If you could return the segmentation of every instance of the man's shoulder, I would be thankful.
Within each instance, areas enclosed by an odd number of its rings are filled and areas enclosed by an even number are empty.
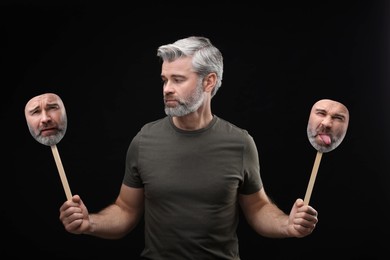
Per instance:
[[[168,123],[168,117],[166,116],[167,117],[160,118],[150,122],[146,123],[142,126],[141,131],[151,131],[155,129],[160,129],[161,131],[161,128],[163,125]]]
[[[231,122],[227,120],[220,117],[217,117],[217,120],[216,125],[220,126],[218,127],[224,129],[228,131],[231,131],[239,133],[248,134],[248,132],[246,129],[242,128]]]

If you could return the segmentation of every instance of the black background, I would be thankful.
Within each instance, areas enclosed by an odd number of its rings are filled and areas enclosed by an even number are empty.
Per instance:
[[[303,239],[268,239],[255,234],[242,219],[238,229],[242,259],[310,259],[322,257],[341,257],[345,259],[388,259],[388,250],[390,185],[388,148],[389,144],[389,23],[390,7],[388,1],[329,1],[306,4],[231,4],[189,3],[178,5],[141,3],[139,7],[131,6],[72,4],[41,4],[32,1],[28,4],[3,3],[0,7],[2,112],[3,165],[1,187],[1,219],[2,233],[1,254],[6,260],[21,257],[47,257],[54,259],[137,258],[143,246],[143,223],[123,239],[110,241],[87,236],[78,236],[67,233],[58,219],[60,206],[66,198],[50,148],[35,141],[28,131],[24,116],[24,105],[32,96],[53,91],[61,96],[68,114],[68,130],[62,141],[57,145],[72,193],[81,195],[90,211],[98,211],[116,198],[123,177],[125,153],[132,138],[143,124],[164,116],[159,62],[156,56],[157,47],[191,35],[206,35],[223,52],[225,65],[223,85],[211,104],[214,113],[249,131],[258,145],[263,180],[267,193],[287,213],[297,197],[304,197],[316,152],[307,139],[306,130],[309,111],[316,100],[330,98],[343,102],[349,109],[351,117],[347,134],[342,144],[335,150],[323,155],[310,202],[319,212],[319,223],[313,234]]]

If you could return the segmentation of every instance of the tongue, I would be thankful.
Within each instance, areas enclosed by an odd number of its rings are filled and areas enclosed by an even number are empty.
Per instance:
[[[321,134],[320,137],[325,144],[327,145],[331,144],[331,140],[329,136],[330,135]]]

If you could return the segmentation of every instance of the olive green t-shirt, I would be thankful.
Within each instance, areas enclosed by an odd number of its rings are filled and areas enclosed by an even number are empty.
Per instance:
[[[260,172],[258,153],[254,140],[246,131],[216,116],[206,128],[194,131],[185,131],[175,127],[171,117],[167,116],[159,120],[146,124],[133,139],[128,149],[126,160],[126,168],[123,183],[128,186],[136,188],[143,188],[145,195],[145,247],[141,255],[147,259],[167,259],[171,260],[184,259],[240,259],[236,232],[239,215],[238,193],[249,194],[259,191],[262,187]]]

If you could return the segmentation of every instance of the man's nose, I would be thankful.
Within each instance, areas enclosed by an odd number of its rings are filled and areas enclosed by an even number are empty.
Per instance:
[[[333,121],[331,117],[330,116],[326,116],[322,121],[321,124],[325,126],[326,127],[331,127],[333,123]]]
[[[43,111],[41,115],[41,121],[43,122],[47,122],[51,121],[51,117],[50,114],[45,111]]]
[[[166,82],[163,88],[163,92],[164,94],[173,93],[174,91],[173,84],[170,83],[170,81],[166,81]]]

